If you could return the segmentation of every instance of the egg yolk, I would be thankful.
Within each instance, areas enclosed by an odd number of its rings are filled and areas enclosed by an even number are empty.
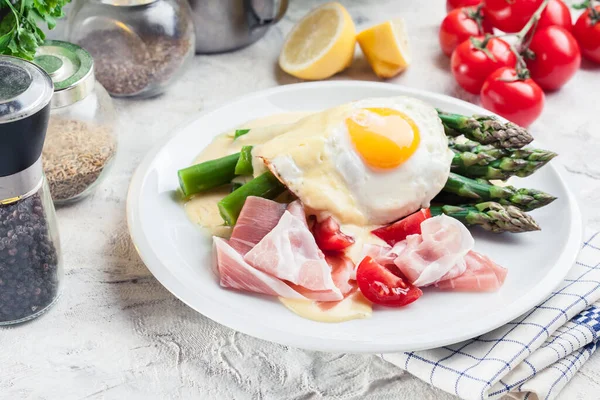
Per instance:
[[[345,120],[350,138],[356,150],[368,166],[378,169],[394,169],[409,159],[419,146],[420,140],[419,129],[411,118],[399,111],[388,108],[364,108]]]

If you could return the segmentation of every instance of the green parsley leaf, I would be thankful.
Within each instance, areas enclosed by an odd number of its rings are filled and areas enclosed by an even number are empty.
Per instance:
[[[34,58],[38,47],[44,42],[45,36],[39,25],[44,23],[50,30],[56,26],[56,19],[60,18],[64,15],[63,8],[71,0],[0,0],[0,54],[11,55],[30,60]]]

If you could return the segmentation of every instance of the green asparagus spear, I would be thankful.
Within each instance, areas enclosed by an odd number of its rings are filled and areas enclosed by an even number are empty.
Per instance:
[[[253,146],[243,146],[240,153],[240,157],[236,165],[235,170],[236,175],[253,175],[252,152]]]
[[[473,141],[468,140],[459,144],[454,138],[449,137],[449,147],[456,153],[468,153],[483,154],[492,159],[498,159],[508,157],[520,159],[524,159],[528,161],[549,161],[558,155],[551,151],[530,147],[524,147],[519,149],[497,148],[491,145],[483,145]]]
[[[513,206],[504,206],[495,202],[485,202],[472,205],[450,206],[452,205],[436,206],[429,207],[432,215],[433,216],[444,214],[457,219],[466,225],[480,225],[482,228],[495,233],[506,232],[518,233],[541,230],[533,218],[518,208]]]
[[[458,143],[449,137],[449,146],[455,153],[452,163],[452,170],[465,176],[472,177],[482,177],[488,179],[506,179],[513,175],[524,177],[530,175],[546,164],[558,154],[547,150],[531,148],[513,149],[501,149],[488,145],[482,145],[472,141],[468,141],[464,143]]]
[[[228,156],[198,164],[179,170],[178,174],[181,190],[186,197],[196,193],[217,187],[229,183],[235,176],[235,171],[236,165],[240,157],[240,153],[236,153]]]
[[[542,167],[547,164],[547,161],[529,161],[525,159],[506,157],[494,160],[487,157],[483,154],[465,153],[455,154],[452,161],[451,170],[461,175],[473,178],[480,178],[500,180],[505,180],[513,176],[526,177],[532,174]]]
[[[234,226],[247,197],[254,196],[271,199],[275,198],[285,191],[285,187],[271,172],[266,172],[245,184],[222,199],[218,204],[219,211],[226,225],[230,226]]]
[[[245,135],[246,134],[251,130],[249,129],[238,129],[237,131],[236,129],[234,136],[234,140],[241,136]]]
[[[501,204],[515,206],[523,210],[529,211],[549,204],[556,199],[556,198],[544,192],[533,189],[528,189],[524,188],[518,189],[511,186],[502,187],[483,182],[479,180],[470,179],[451,172],[444,188],[445,192],[451,193],[470,200],[463,199],[462,202],[479,201],[495,201]]]
[[[520,148],[530,143],[534,138],[523,128],[510,122],[504,123],[494,116],[474,115],[470,117],[462,115],[443,112],[438,109],[438,114],[443,124],[447,135],[452,137],[463,135],[469,139],[476,141],[482,144],[490,144],[499,148]]]

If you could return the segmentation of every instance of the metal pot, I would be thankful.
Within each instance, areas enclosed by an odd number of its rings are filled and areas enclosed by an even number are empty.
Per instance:
[[[278,22],[286,13],[288,6],[288,0],[188,0],[192,9],[196,33],[196,53],[217,53],[235,50],[253,43],[264,35],[270,26]]]

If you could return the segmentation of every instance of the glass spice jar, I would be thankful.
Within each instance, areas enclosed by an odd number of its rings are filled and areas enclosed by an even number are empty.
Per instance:
[[[159,94],[182,75],[182,71],[194,54],[195,46],[195,34],[190,7],[186,0],[78,0],[69,16],[68,37],[71,42],[79,44],[93,55],[96,65],[96,77],[113,97],[147,97]]]
[[[52,97],[50,119],[42,156],[44,170],[47,178],[54,203],[60,205],[72,203],[82,199],[91,193],[107,175],[117,151],[116,115],[111,99],[104,88],[96,81],[94,73],[94,61],[88,52],[79,46],[64,41],[46,41],[38,50],[34,61],[49,74],[54,84],[54,96]]]
[[[14,57],[0,56],[0,325],[19,323],[35,318],[48,309],[58,298],[63,275],[57,224],[54,209],[42,168],[41,156],[49,115],[53,86],[50,78],[43,70],[32,63]]]

